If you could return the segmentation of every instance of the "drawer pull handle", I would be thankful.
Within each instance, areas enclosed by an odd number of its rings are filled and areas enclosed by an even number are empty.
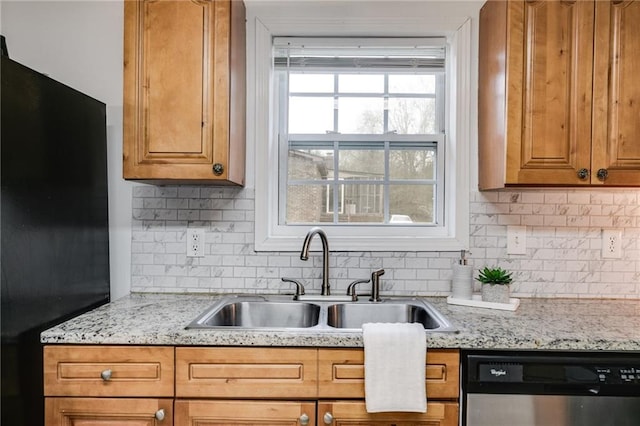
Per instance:
[[[323,417],[323,423],[329,425],[333,423],[333,417],[331,413],[327,412],[326,412]]]
[[[155,414],[155,418],[159,421],[160,421],[164,420],[165,416],[165,412],[164,409],[158,409]]]
[[[112,370],[110,369],[106,369],[101,372],[101,378],[105,381],[109,381],[112,377]]]
[[[304,426],[309,424],[309,416],[305,413],[303,413],[299,418],[299,423]]]

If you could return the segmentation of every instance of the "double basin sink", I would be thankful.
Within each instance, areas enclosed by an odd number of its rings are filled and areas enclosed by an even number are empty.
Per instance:
[[[375,303],[366,301],[348,302],[337,302],[329,300],[297,301],[285,296],[229,296],[221,299],[196,318],[187,328],[192,329],[262,330],[269,329],[281,330],[298,329],[325,331],[353,331],[362,329],[362,324],[372,322],[419,323],[429,332],[455,332],[456,330],[445,317],[426,301],[419,298],[409,298],[399,299],[391,298]]]

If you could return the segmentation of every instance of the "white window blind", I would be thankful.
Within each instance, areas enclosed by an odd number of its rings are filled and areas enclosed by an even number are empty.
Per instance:
[[[352,72],[393,72],[424,71],[442,72],[445,68],[445,45],[446,39],[441,37],[425,38],[325,38],[276,37],[273,42],[274,48],[274,68],[286,68],[290,70],[309,71],[336,70]]]

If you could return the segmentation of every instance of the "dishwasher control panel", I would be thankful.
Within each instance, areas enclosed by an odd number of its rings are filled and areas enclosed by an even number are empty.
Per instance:
[[[640,384],[640,364],[637,368],[633,366],[589,365],[576,363],[572,364],[566,363],[562,364],[529,362],[494,362],[489,361],[477,363],[477,381],[481,382],[524,383],[547,383],[552,384],[556,383],[577,384]]]
[[[598,367],[596,370],[598,377],[600,383],[640,383],[640,366],[636,367]]]
[[[505,354],[496,352],[492,353],[465,353],[464,358],[464,377],[463,386],[468,392],[517,393],[529,392],[539,394],[567,394],[574,393],[590,395],[640,395],[640,354],[628,354],[622,355],[612,354],[558,353],[514,352]]]

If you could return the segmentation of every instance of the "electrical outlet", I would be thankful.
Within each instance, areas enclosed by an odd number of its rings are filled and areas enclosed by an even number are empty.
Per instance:
[[[205,255],[204,245],[205,241],[205,236],[204,229],[198,228],[187,228],[187,257],[204,257]]]
[[[526,254],[526,226],[507,226],[507,254]]]
[[[622,253],[621,246],[621,231],[614,229],[603,229],[602,234],[602,258],[617,259],[621,258]]]

